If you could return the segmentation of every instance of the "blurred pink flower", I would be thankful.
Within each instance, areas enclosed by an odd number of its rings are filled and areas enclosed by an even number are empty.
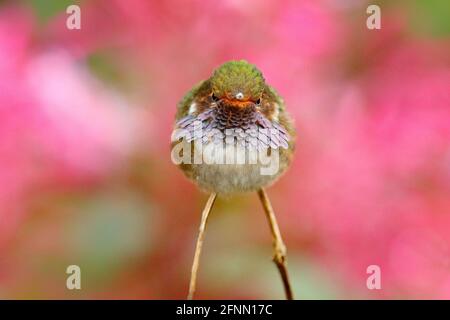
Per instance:
[[[32,31],[33,21],[30,15],[19,9],[8,9],[0,12],[0,136],[0,175],[0,245],[13,233],[21,217],[27,210],[27,195],[34,190],[53,181],[72,183],[100,178],[105,173],[119,166],[136,145],[139,125],[136,113],[121,98],[104,87],[76,62],[71,55],[61,49],[40,47],[33,42]]]
[[[450,298],[448,270],[450,265],[450,201],[447,196],[450,192],[450,99],[449,94],[450,70],[444,59],[447,48],[437,43],[433,44],[396,38],[396,45],[389,47],[382,41],[378,44],[384,48],[370,52],[378,58],[374,65],[369,64],[352,79],[343,82],[328,106],[322,102],[314,113],[319,113],[321,123],[304,125],[305,132],[300,131],[299,155],[290,177],[299,183],[289,191],[288,198],[296,202],[296,211],[290,209],[291,228],[300,228],[296,231],[303,244],[309,236],[317,240],[313,248],[318,254],[323,255],[329,264],[344,274],[360,292],[365,292],[366,267],[375,264],[381,266],[384,288],[372,294],[393,298],[401,296],[416,298]]]

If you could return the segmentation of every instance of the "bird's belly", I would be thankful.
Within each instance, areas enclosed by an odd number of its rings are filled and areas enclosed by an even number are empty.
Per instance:
[[[276,152],[271,152],[270,156],[267,155],[267,150],[263,152],[255,149],[250,150],[247,148],[235,145],[224,145],[219,148],[211,143],[207,144],[203,146],[201,151],[196,148],[196,152],[201,152],[202,156],[202,160],[200,164],[193,164],[193,178],[200,187],[207,191],[223,194],[230,194],[244,192],[254,191],[269,184],[277,178],[279,174],[279,161]]]

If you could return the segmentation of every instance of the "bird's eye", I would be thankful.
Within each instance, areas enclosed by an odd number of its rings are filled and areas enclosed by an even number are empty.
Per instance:
[[[256,105],[260,105],[261,103],[261,98],[260,98],[256,101]]]
[[[218,101],[219,100],[217,96],[213,93],[212,93],[211,97],[213,101]]]

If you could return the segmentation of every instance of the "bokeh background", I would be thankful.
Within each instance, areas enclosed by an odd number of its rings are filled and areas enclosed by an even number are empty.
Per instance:
[[[449,66],[450,2],[443,0],[370,1],[381,6],[382,30],[367,30],[366,23],[368,2],[355,0],[291,1],[227,0],[223,1],[17,0],[0,2],[0,299],[78,299],[173,299],[186,297],[196,234],[206,195],[199,192],[170,161],[169,141],[177,102],[192,85],[208,77],[214,68],[229,59],[245,59],[259,66],[269,83],[279,90],[296,122],[299,141],[292,169],[269,191],[289,251],[289,267],[297,298],[304,299],[450,299],[450,71]],[[271,238],[262,209],[255,194],[218,200],[209,223],[200,269],[197,298],[283,299],[280,277],[271,261]],[[82,267],[82,290],[66,290],[66,267],[74,263]],[[81,30],[67,30],[65,9],[72,3],[81,6]],[[367,267],[373,264],[381,267],[382,290],[367,290]]]

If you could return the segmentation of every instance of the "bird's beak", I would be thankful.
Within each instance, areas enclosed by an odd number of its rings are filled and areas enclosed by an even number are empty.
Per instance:
[[[228,105],[239,108],[245,108],[250,106],[254,104],[254,102],[249,100],[244,101],[240,100],[232,99],[225,99],[225,103]]]
[[[254,104],[254,101],[253,101],[249,99],[245,99],[243,94],[241,93],[239,93],[234,96],[231,97],[227,96],[222,99],[225,103],[226,104],[234,107],[241,108],[245,108],[250,106]]]

